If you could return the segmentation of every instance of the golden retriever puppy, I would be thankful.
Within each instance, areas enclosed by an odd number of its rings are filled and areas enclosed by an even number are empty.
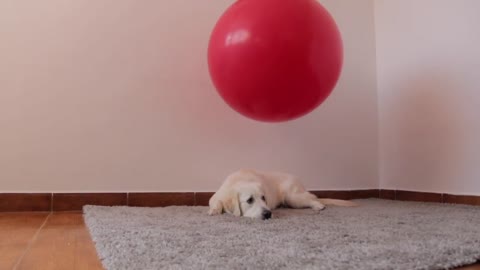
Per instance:
[[[300,182],[294,175],[278,172],[263,172],[252,170],[240,170],[229,175],[216,193],[211,198],[209,202],[209,215],[218,215],[223,213],[227,213],[239,216],[262,219],[270,219],[272,216],[272,210],[282,205],[293,208],[311,208],[316,211],[324,209],[325,205],[356,206],[356,204],[350,201],[331,199],[319,199],[313,194],[307,191]]]

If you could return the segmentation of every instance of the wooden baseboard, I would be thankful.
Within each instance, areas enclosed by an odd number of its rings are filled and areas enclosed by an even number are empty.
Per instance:
[[[480,196],[470,195],[457,195],[445,193],[437,193],[417,192],[413,191],[391,190],[384,190],[382,189],[379,191],[381,200],[382,199],[396,200],[409,201],[432,202],[454,204],[458,204],[473,205],[480,206]]]
[[[338,190],[316,191],[310,191],[318,197],[321,198],[344,199],[343,200],[361,199],[372,198],[379,198],[379,190],[375,189],[370,189],[366,190]]]
[[[0,193],[0,212],[10,212],[33,211],[39,211],[43,212],[47,211],[51,211],[52,207],[52,193]]]
[[[84,205],[121,206],[160,207],[175,205],[207,206],[210,198],[214,193],[212,192],[170,192],[142,193],[135,192],[131,193],[0,193],[0,212],[32,212],[41,211],[45,212],[74,211],[81,211]],[[348,200],[355,199],[377,198],[394,200],[446,203],[476,205],[480,205],[480,196],[470,196],[397,190],[370,189],[368,190],[340,190],[312,191],[316,196],[324,198],[344,199]]]

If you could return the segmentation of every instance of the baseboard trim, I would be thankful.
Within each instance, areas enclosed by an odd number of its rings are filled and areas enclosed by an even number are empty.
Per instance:
[[[133,192],[129,193],[0,193],[0,212],[51,212],[74,211],[81,211],[84,205],[121,206],[156,207],[161,207],[175,205],[202,206],[207,206],[210,198],[214,193],[212,192],[160,192],[150,193]],[[393,200],[446,203],[457,204],[477,205],[480,206],[480,196],[470,196],[449,194],[409,191],[399,190],[369,189],[367,190],[318,190],[312,191],[316,196],[324,198],[344,199],[348,200],[355,199],[377,198]]]

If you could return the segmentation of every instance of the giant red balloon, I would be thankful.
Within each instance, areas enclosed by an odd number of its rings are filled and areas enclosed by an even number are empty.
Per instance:
[[[291,120],[311,112],[327,98],[337,83],[341,71],[343,59],[343,50],[341,38],[337,25],[326,9],[315,0],[238,0],[221,16],[211,35],[208,51],[209,70],[213,82],[220,95],[233,109],[250,118],[262,121],[275,122]]]

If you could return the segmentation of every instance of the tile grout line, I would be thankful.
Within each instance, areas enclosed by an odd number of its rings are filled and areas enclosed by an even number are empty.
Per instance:
[[[22,254],[17,260],[13,268],[13,270],[19,269],[18,268],[19,266],[25,256],[30,250],[33,245],[36,241],[42,229],[44,228],[52,214],[54,213],[50,212],[48,216],[45,219],[45,220],[39,228],[35,233],[31,240],[29,242],[27,246]]]

